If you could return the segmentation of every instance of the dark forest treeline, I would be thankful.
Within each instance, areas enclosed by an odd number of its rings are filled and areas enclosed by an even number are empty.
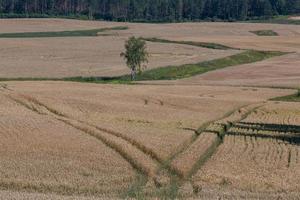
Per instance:
[[[300,13],[300,0],[0,0],[0,15],[4,16],[15,15],[23,16],[40,15],[44,15],[53,16],[57,15],[72,16],[86,16],[90,18],[121,21],[180,21],[191,20],[191,21],[212,19],[233,20],[241,20],[257,18],[267,18],[276,15],[282,15]]]

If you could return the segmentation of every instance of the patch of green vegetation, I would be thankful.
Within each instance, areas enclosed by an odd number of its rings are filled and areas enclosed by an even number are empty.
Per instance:
[[[249,31],[252,33],[258,36],[276,36],[280,35],[276,32],[272,30],[259,30],[255,31]]]
[[[188,64],[177,66],[170,66],[153,69],[144,72],[136,77],[136,81],[155,80],[172,80],[186,78],[205,73],[211,71],[220,69],[232,66],[251,63],[264,60],[272,57],[279,56],[286,54],[287,53],[275,51],[265,51],[247,50],[247,51],[234,55],[223,58],[192,64]],[[124,76],[110,77],[80,77],[56,78],[50,79],[52,78],[0,78],[0,81],[45,81],[49,80],[56,81],[70,81],[77,82],[98,83],[121,84],[135,84],[131,80],[130,75],[122,75]]]
[[[119,26],[115,27],[105,28],[86,30],[81,30],[67,31],[47,32],[38,32],[18,33],[2,33],[0,34],[0,38],[31,38],[50,37],[88,37],[97,36],[98,33],[112,30],[126,30],[129,28],[126,26]]]
[[[281,97],[279,97],[271,99],[273,101],[280,101],[295,102],[300,102],[300,89],[297,90],[299,91],[295,94]]]
[[[171,200],[178,199],[179,186],[181,185],[181,180],[176,176],[172,175],[170,179],[171,179],[169,184],[165,186],[158,188],[157,188],[151,196],[158,199],[169,199]]]
[[[200,47],[214,49],[224,50],[233,49],[237,49],[227,46],[215,43],[198,42],[188,41],[176,41],[164,39],[156,38],[142,38],[143,40],[151,42],[166,43],[180,44],[189,45]]]
[[[130,75],[122,75],[124,76],[110,77],[75,77],[69,77],[61,79],[59,80],[64,81],[81,82],[94,83],[111,84],[133,84],[131,80]]]
[[[274,51],[261,51],[249,50],[235,55],[209,61],[202,62],[194,64],[188,64],[177,66],[170,66],[164,67],[148,70],[140,74],[136,77],[136,81],[157,80],[173,80],[191,77],[197,75],[205,73],[211,71],[227,67],[255,62],[270,58],[276,56],[284,55],[285,53]],[[113,77],[80,77],[66,78],[63,80],[70,81],[84,82],[103,83],[123,83],[127,84],[131,83],[131,79],[129,75],[123,75],[125,76]]]
[[[129,198],[134,199],[145,199],[145,195],[143,191],[143,188],[146,184],[148,180],[148,178],[143,174],[138,174],[136,178],[136,180],[128,189],[125,193],[121,195],[121,198],[125,199]]]
[[[263,23],[280,24],[287,24],[296,25],[300,25],[300,20],[296,20],[290,19],[290,16],[282,15],[274,17],[273,18],[265,19],[250,20],[246,22],[255,23]]]
[[[286,53],[274,51],[261,51],[249,50],[244,52],[234,55],[223,58],[198,63],[194,64],[188,64],[177,66],[173,66],[158,68],[146,71],[144,73],[137,77],[137,81],[148,80],[170,80],[186,78],[197,75],[202,74],[214,70],[221,69],[227,67],[255,62],[270,58],[276,56],[284,55]]]

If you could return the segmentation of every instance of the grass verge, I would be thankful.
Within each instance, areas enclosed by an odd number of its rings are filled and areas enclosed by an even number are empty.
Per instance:
[[[50,37],[88,37],[97,36],[99,32],[103,32],[113,30],[126,30],[129,28],[125,26],[117,26],[115,27],[105,28],[86,30],[79,30],[67,31],[47,32],[38,32],[18,33],[2,33],[0,34],[0,38],[31,38]]]
[[[277,97],[270,100],[274,101],[280,101],[295,102],[300,102],[300,89],[297,90],[299,91],[295,94],[281,97]]]
[[[237,51],[237,48],[234,48],[227,46],[215,43],[198,42],[190,41],[176,41],[164,39],[156,38],[141,38],[144,40],[149,42],[166,43],[180,44],[189,45],[200,47],[214,49],[223,50],[236,49]]]
[[[249,31],[252,33],[258,36],[276,36],[280,35],[276,32],[272,30],[259,30],[255,31]]]

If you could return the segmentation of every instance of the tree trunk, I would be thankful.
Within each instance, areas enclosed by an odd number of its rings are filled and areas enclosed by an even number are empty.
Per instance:
[[[135,70],[131,70],[131,81],[134,81],[135,80],[136,72]]]

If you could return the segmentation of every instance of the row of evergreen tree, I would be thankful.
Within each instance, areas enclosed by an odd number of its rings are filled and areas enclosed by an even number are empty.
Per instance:
[[[100,19],[122,21],[174,21],[218,19],[227,20],[243,20],[253,18],[264,18],[276,15],[280,15],[300,13],[300,0],[0,0],[0,15],[20,14],[20,16],[41,15],[66,15],[80,15]]]

